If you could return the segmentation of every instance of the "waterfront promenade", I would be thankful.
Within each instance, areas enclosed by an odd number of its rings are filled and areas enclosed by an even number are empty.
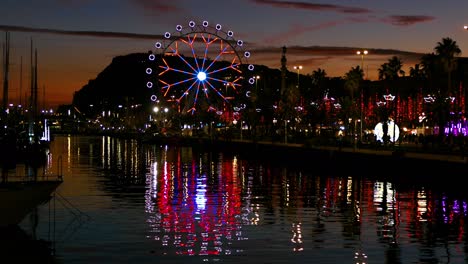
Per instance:
[[[218,146],[224,148],[229,148],[238,150],[257,151],[269,151],[270,153],[277,150],[281,154],[289,151],[294,152],[323,152],[332,155],[339,153],[353,155],[364,155],[382,157],[390,157],[402,159],[414,159],[432,161],[437,161],[462,164],[468,163],[468,160],[464,153],[458,149],[438,148],[427,145],[417,144],[412,143],[390,144],[386,146],[381,145],[365,144],[348,145],[330,144],[294,143],[287,143],[276,141],[240,139],[225,137],[166,137],[162,136],[149,139],[148,142],[169,143],[187,145],[197,145],[201,147]]]
[[[406,143],[384,146],[369,145],[343,146],[319,145],[313,145],[301,143],[290,143],[266,141],[258,141],[248,140],[219,138],[215,139],[205,138],[195,138],[187,137],[180,140],[168,139],[168,142],[186,142],[186,144],[192,144],[196,142],[206,146],[215,144],[225,147],[229,147],[246,148],[250,150],[257,149],[274,149],[283,150],[288,149],[298,151],[304,150],[325,152],[330,153],[357,154],[384,157],[393,157],[411,159],[415,159],[431,161],[439,161],[460,164],[468,164],[468,158],[459,151],[438,150],[431,148],[426,148],[419,144]],[[164,138],[159,138],[158,141],[164,142]]]
[[[450,171],[456,173],[463,173],[468,172],[468,155],[459,149],[446,146],[438,147],[434,144],[419,144],[404,142],[396,145],[390,144],[386,146],[373,144],[340,145],[335,142],[330,143],[321,141],[300,143],[265,140],[253,140],[219,136],[215,137],[203,136],[152,136],[137,134],[104,134],[110,136],[136,139],[146,144],[162,144],[186,146],[190,146],[200,151],[208,151],[212,149],[226,152],[237,153],[254,160],[261,159],[293,165],[309,165],[315,169],[321,169],[328,168],[339,174],[343,174],[354,171],[367,174],[372,174],[376,171],[383,174],[416,174],[439,175],[441,171]]]

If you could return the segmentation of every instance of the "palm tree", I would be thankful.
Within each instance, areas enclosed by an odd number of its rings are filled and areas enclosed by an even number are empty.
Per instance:
[[[317,68],[319,69],[313,71],[312,74],[312,84],[318,86],[326,79],[327,75],[325,70],[320,68]]]
[[[295,121],[299,120],[299,118],[302,118],[302,112],[298,112],[296,107],[298,103],[298,98],[300,98],[300,92],[295,86],[291,85],[286,89],[282,92],[282,98],[279,102],[278,107],[278,113],[280,118],[285,124],[285,130],[284,132],[287,136],[287,123],[289,123],[293,126],[296,126]]]
[[[388,62],[381,65],[381,68],[378,69],[378,74],[379,80],[388,80],[390,81],[398,79],[401,76],[399,75],[403,76],[405,75],[405,71],[401,70],[403,65],[401,59],[396,56],[394,56],[388,60]]]
[[[422,85],[423,85],[423,82],[426,78],[425,74],[422,67],[421,68],[421,64],[415,64],[414,67],[410,67],[410,70],[409,75],[412,79],[416,85],[417,90],[416,91],[420,90]],[[413,92],[415,91],[414,89]]]
[[[437,58],[437,56],[433,53],[428,53],[421,56],[420,61],[421,69],[426,77],[430,79],[430,78],[434,76],[436,72]]]
[[[440,67],[440,62],[439,56],[438,56],[434,53],[427,53],[429,54],[424,54],[420,59],[421,70],[423,71],[425,83],[424,89],[427,90],[425,94],[431,94],[435,93],[434,89],[440,87],[439,83],[441,78],[437,78],[442,70]]]
[[[437,45],[434,49],[436,53],[440,58],[442,64],[447,74],[448,80],[447,93],[451,93],[451,76],[452,72],[456,69],[457,65],[455,57],[461,54],[461,50],[456,42],[450,38],[442,38],[442,41],[437,43]]]
[[[311,86],[308,86],[302,93],[307,102],[309,100],[313,97],[316,96],[322,97],[321,96],[325,93],[324,89],[326,89],[326,83],[328,80],[327,74],[325,70],[320,68],[317,68],[319,69],[313,71],[311,77]]]
[[[356,120],[359,114],[358,113],[357,103],[355,101],[354,97],[355,91],[359,88],[362,81],[363,81],[364,73],[360,66],[352,67],[345,75],[345,81],[344,85],[346,90],[350,92],[351,97],[349,101],[349,107],[343,107],[342,110],[353,119]],[[354,123],[354,131],[356,134],[356,123]],[[346,100],[346,96],[343,100],[343,104]],[[351,124],[349,124],[349,130],[351,128]]]
[[[383,80],[387,82],[391,85],[401,76],[405,76],[405,71],[402,70],[402,63],[401,59],[396,56],[391,57],[387,63],[382,64],[378,70],[378,74],[379,80]],[[386,144],[388,140],[387,121],[392,110],[392,109],[384,108],[386,109],[377,109],[379,113],[380,118],[382,119],[384,136],[384,143]],[[398,114],[395,112],[395,122]],[[398,96],[398,90],[394,93]],[[398,109],[393,106],[395,111]]]
[[[344,78],[345,80],[345,84],[344,82],[345,89],[349,91],[351,96],[351,100],[354,100],[354,96],[355,92],[359,87],[361,82],[362,82],[364,74],[363,69],[361,69],[359,65],[355,67],[351,68],[351,70],[346,73]]]
[[[424,73],[422,68],[420,64],[415,64],[415,66],[414,67],[410,67],[410,73],[409,71],[410,77],[412,77],[418,79],[423,79],[424,77]]]
[[[321,124],[320,120],[324,120],[323,115],[318,115],[319,113],[322,114],[317,108],[317,104],[324,96],[327,92],[328,88],[327,83],[329,79],[325,70],[320,68],[312,71],[312,74],[310,75],[311,85],[306,85],[301,87],[301,93],[304,99],[304,103],[303,105],[307,114],[304,117],[304,123],[314,125],[318,123]]]

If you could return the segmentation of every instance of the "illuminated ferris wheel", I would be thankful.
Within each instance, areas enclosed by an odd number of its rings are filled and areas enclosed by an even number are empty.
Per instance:
[[[246,62],[252,53],[243,50],[244,41],[234,39],[234,31],[224,31],[219,23],[212,27],[207,20],[200,24],[190,21],[187,26],[177,25],[175,33],[165,32],[163,41],[155,43],[156,52],[150,53],[148,58],[151,66],[146,68],[146,72],[150,78],[146,85],[151,91],[151,101],[156,102],[163,101],[176,103],[180,111],[193,114],[200,111],[213,111],[220,115],[227,111],[237,112],[246,107],[241,98],[248,98],[255,79],[253,75],[254,66]]]

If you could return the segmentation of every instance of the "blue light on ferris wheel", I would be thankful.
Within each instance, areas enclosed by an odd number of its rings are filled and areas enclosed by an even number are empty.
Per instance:
[[[198,80],[200,81],[204,81],[206,78],[206,73],[202,71],[200,71],[197,75]]]

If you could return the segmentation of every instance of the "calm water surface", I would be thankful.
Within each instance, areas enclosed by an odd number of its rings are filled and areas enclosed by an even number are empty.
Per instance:
[[[447,191],[436,191],[424,186],[403,186],[374,177],[370,178],[358,175],[317,175],[311,167],[325,164],[315,164],[312,159],[307,167],[293,167],[260,159],[246,160],[237,154],[204,152],[193,148],[140,144],[135,141],[104,137],[58,136],[52,141],[50,159],[44,173],[56,173],[59,167],[63,168],[64,182],[57,191],[56,198],[39,209],[39,225],[34,229],[30,229],[30,219],[26,218],[21,225],[25,230],[34,230],[37,237],[46,239],[53,238],[56,257],[61,263],[202,263],[206,262],[229,263],[464,263],[468,260],[467,231],[467,196]]]

